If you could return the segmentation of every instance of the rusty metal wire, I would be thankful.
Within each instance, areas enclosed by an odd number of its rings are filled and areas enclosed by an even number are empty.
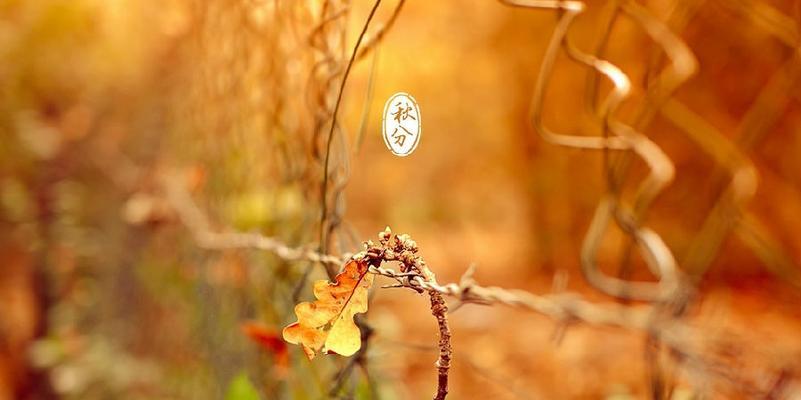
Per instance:
[[[532,125],[545,140],[563,146],[605,151],[624,150],[613,165],[607,163],[610,194],[601,199],[582,246],[582,271],[589,282],[603,293],[631,300],[664,301],[683,291],[677,289],[685,271],[696,281],[709,266],[730,228],[738,227],[738,233],[769,266],[771,270],[782,271],[782,276],[791,276],[789,282],[798,283],[797,270],[778,244],[766,237],[752,214],[743,225],[736,223],[737,216],[744,213],[747,202],[756,192],[757,172],[745,153],[765,134],[775,120],[787,96],[777,88],[795,84],[800,76],[798,62],[799,29],[793,19],[763,3],[743,1],[714,3],[740,14],[795,51],[785,65],[764,88],[744,118],[737,143],[730,141],[702,118],[671,96],[698,68],[696,58],[686,44],[671,31],[682,28],[698,10],[701,2],[676,2],[667,16],[668,23],[663,23],[642,7],[631,1],[613,1],[611,17],[602,23],[602,32],[593,54],[582,51],[569,40],[568,33],[575,18],[586,9],[580,1],[500,0],[510,6],[559,10],[560,16],[542,62],[532,97]],[[641,224],[650,205],[673,179],[674,164],[657,145],[641,132],[658,113],[678,127],[730,176],[728,184],[720,194],[679,269],[671,251],[658,234]],[[616,120],[615,112],[631,93],[631,81],[620,68],[599,57],[609,39],[611,28],[621,16],[631,17],[660,47],[669,60],[668,66],[647,83],[645,104],[633,119],[632,126]],[[545,93],[560,49],[572,60],[591,69],[586,86],[591,110],[598,116],[603,136],[579,136],[556,133],[543,124],[542,117]],[[612,220],[635,242],[649,268],[660,281],[656,284],[628,281],[602,274],[594,256]],[[649,176],[640,183],[630,207],[621,199],[619,186],[631,162],[631,154],[639,156],[651,170]],[[598,88],[596,76],[604,76],[614,87],[599,104],[594,101]]]
[[[798,286],[801,281],[799,270],[753,214],[745,209],[757,190],[757,172],[747,154],[776,122],[788,100],[786,86],[795,87],[800,76],[798,64],[800,37],[798,23],[769,5],[755,1],[712,2],[716,7],[736,13],[790,48],[791,56],[763,89],[743,118],[736,141],[731,141],[703,118],[673,97],[673,93],[696,72],[699,64],[688,45],[673,32],[682,30],[700,8],[702,0],[672,3],[664,23],[633,1],[612,1],[609,16],[602,23],[599,38],[592,53],[584,52],[571,43],[568,34],[573,21],[586,9],[581,1],[501,0],[505,4],[518,7],[556,9],[559,17],[542,62],[532,97],[532,125],[544,140],[563,146],[602,151],[608,191],[600,200],[582,246],[581,255],[582,272],[589,283],[602,292],[622,299],[654,302],[654,316],[666,305],[670,304],[675,319],[686,311],[693,285],[699,281],[716,257],[728,233],[734,228],[743,242],[752,249],[770,270],[789,283]],[[713,205],[680,265],[659,234],[643,225],[649,206],[671,182],[675,173],[674,164],[659,147],[643,133],[656,115],[660,115],[685,133],[719,168],[714,172],[715,180],[725,186],[714,197]],[[556,133],[542,123],[544,98],[559,50],[563,50],[569,59],[590,68],[586,86],[586,98],[589,110],[597,116],[602,136],[581,136]],[[631,80],[621,69],[602,58],[610,39],[612,28],[622,16],[630,18],[656,43],[670,63],[661,73],[653,73],[653,67],[662,63],[659,59],[651,64],[646,79],[645,100],[630,125],[617,120],[616,111],[632,92]],[[612,221],[631,238],[621,257],[621,275],[627,268],[633,242],[658,283],[636,282],[603,274],[594,259]],[[639,156],[651,172],[638,186],[631,204],[622,199],[622,186],[634,155]],[[596,102],[599,76],[609,80],[613,87],[602,101]],[[652,377],[654,396],[659,399],[663,394],[661,377]],[[664,331],[652,328],[653,340],[664,343]],[[430,288],[459,294],[459,286]],[[655,357],[649,357],[654,370],[660,370]],[[612,151],[622,151],[611,163]],[[528,306],[533,307],[539,302],[529,298]],[[648,324],[656,324],[657,318],[646,318]]]
[[[582,271],[589,282],[604,293],[621,298],[650,301],[665,301],[674,297],[679,291],[680,272],[677,268],[674,256],[661,237],[648,228],[639,226],[639,215],[673,178],[674,166],[665,153],[653,142],[634,127],[621,122],[614,117],[615,111],[630,94],[632,82],[621,69],[607,61],[582,51],[570,42],[567,34],[573,21],[586,8],[583,3],[575,1],[557,2],[543,1],[501,0],[512,6],[532,8],[555,8],[562,12],[548,46],[537,79],[532,102],[532,123],[535,129],[545,140],[562,146],[601,150],[628,150],[642,158],[651,170],[650,175],[642,182],[638,191],[644,199],[637,202],[633,210],[613,196],[601,200],[582,246],[581,259]],[[604,136],[581,136],[558,134],[543,126],[542,119],[545,92],[560,48],[564,50],[569,58],[594,70],[612,83],[613,88],[596,110]],[[647,34],[664,47],[673,66],[663,72],[652,86],[656,104],[667,96],[696,70],[696,62],[689,49],[664,26],[633,1],[621,5],[621,10],[643,26]],[[596,262],[597,251],[612,219],[633,239],[650,269],[659,279],[659,283],[632,282],[603,274]]]

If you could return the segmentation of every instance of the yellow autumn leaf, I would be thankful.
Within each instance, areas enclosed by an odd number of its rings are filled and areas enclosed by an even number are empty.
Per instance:
[[[355,314],[366,312],[368,307],[368,290],[373,280],[372,274],[367,274],[368,266],[364,261],[350,260],[332,282],[321,280],[314,282],[313,292],[317,300],[313,302],[304,302],[297,305],[295,311],[298,321],[284,328],[283,337],[289,343],[301,345],[308,358],[312,359],[319,350],[325,353],[334,353],[346,356],[353,355],[361,346],[360,332],[353,320]]]

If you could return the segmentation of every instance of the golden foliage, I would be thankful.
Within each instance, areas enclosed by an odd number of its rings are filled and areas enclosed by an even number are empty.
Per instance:
[[[332,282],[321,280],[315,282],[313,291],[317,300],[313,302],[304,302],[297,305],[294,310],[299,320],[283,329],[283,337],[288,342],[301,345],[308,358],[312,359],[318,351],[349,356],[354,354],[361,346],[360,331],[353,321],[354,314],[366,312],[368,307],[368,290],[373,280],[373,275],[367,273],[368,265],[365,261],[350,260]]]

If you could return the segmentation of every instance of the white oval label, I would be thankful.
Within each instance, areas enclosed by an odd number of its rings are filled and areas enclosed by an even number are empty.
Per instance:
[[[412,153],[416,148],[419,143],[422,131],[421,126],[421,118],[419,106],[411,95],[403,92],[398,92],[389,98],[385,105],[383,115],[383,137],[386,145],[396,156],[406,156]]]

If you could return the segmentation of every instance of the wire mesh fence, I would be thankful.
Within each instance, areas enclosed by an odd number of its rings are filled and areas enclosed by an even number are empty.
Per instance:
[[[231,398],[238,382],[252,382],[262,398],[417,398],[419,385],[406,389],[381,362],[414,343],[389,340],[378,309],[359,321],[365,349],[350,359],[325,358],[309,364],[280,341],[280,328],[291,319],[294,305],[307,296],[312,276],[333,278],[345,261],[372,253],[363,228],[404,221],[378,209],[419,217],[419,226],[445,224],[447,212],[429,191],[416,207],[406,205],[426,184],[476,197],[495,188],[493,178],[463,179],[437,159],[469,163],[481,144],[461,150],[445,140],[444,126],[491,142],[505,140],[535,155],[505,160],[504,181],[515,187],[533,186],[523,198],[537,234],[518,241],[537,255],[519,263],[545,266],[531,275],[555,281],[552,293],[489,284],[495,275],[479,279],[475,270],[432,248],[466,246],[469,235],[455,240],[409,230],[436,273],[455,279],[452,284],[398,258],[375,255],[369,271],[394,283],[371,291],[373,302],[401,308],[399,301],[379,302],[394,287],[449,300],[434,312],[440,327],[419,351],[437,351],[445,314],[459,316],[482,307],[509,306],[549,317],[555,351],[564,346],[564,337],[583,326],[636,335],[634,394],[652,398],[791,398],[799,396],[797,348],[773,346],[765,335],[762,352],[720,324],[697,317],[719,282],[770,281],[783,314],[798,303],[800,243],[793,231],[798,219],[798,92],[801,2],[733,1],[609,1],[509,0],[478,6],[408,4],[404,2],[187,0],[126,8],[87,0],[68,6],[55,1],[12,6],[2,12],[14,21],[1,47],[11,60],[0,72],[8,81],[1,122],[8,137],[2,146],[3,249],[13,267],[0,282],[11,294],[3,320],[2,396],[24,398],[166,397]],[[514,91],[489,95],[509,113],[465,116],[471,100],[430,87],[422,96],[434,117],[431,146],[410,173],[422,181],[407,183],[389,158],[377,158],[375,105],[393,81],[408,82],[398,64],[427,74],[457,65],[477,91],[491,91],[487,72],[506,68],[489,49],[507,49]],[[452,316],[447,366],[432,353],[416,379],[431,387],[437,374],[457,399],[471,396],[464,370],[473,370],[499,388],[476,393],[512,398],[598,397],[598,383],[579,393],[545,384],[546,377],[497,374],[513,362],[501,358],[496,369],[481,367],[459,337],[467,323]],[[418,38],[427,28],[454,32],[451,41]],[[600,375],[567,362],[550,368],[571,374]],[[493,259],[471,259],[490,266],[504,251],[482,243]],[[572,177],[575,167],[554,156],[562,151],[584,167]],[[493,219],[506,212],[497,202],[484,206]],[[474,54],[447,53],[448,46],[474,50]],[[797,325],[776,325],[792,337]],[[420,79],[430,86],[450,78]],[[417,376],[410,360],[402,371]],[[530,52],[531,60],[509,55]],[[59,68],[48,63],[66,56]]]

